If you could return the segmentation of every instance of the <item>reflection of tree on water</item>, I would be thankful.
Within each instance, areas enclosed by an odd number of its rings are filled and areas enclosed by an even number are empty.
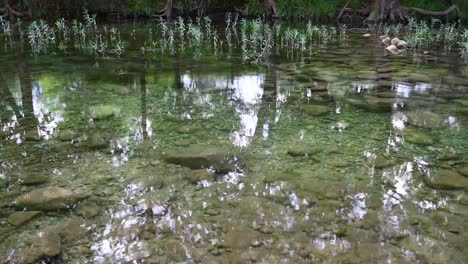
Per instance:
[[[140,78],[140,82],[141,104],[141,124],[143,136],[143,140],[148,138],[147,123],[147,101],[146,80],[146,73],[145,66],[146,62],[144,59],[141,64]]]

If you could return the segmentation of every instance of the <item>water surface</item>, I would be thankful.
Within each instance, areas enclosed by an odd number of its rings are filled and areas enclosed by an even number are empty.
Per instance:
[[[0,255],[2,262],[28,263],[292,263],[467,263],[468,171],[468,72],[456,49],[434,51],[427,55],[419,51],[393,55],[385,53],[376,35],[369,40],[352,32],[345,41],[320,45],[301,54],[290,54],[280,47],[261,64],[246,62],[240,47],[221,49],[217,52],[188,49],[184,52],[146,57],[139,52],[148,27],[131,26],[122,37],[128,41],[127,51],[120,56],[94,56],[74,50],[51,50],[46,54],[33,55],[30,49],[20,41],[3,38],[0,60]],[[18,211],[41,211],[23,222]]]

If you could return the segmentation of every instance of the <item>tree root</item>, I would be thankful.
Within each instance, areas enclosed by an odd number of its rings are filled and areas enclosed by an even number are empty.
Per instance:
[[[461,18],[463,17],[461,12],[457,6],[455,5],[453,5],[444,11],[432,11],[424,10],[419,8],[413,7],[405,7],[407,10],[414,11],[417,13],[424,15],[431,16],[445,16],[455,11],[456,13],[457,18]]]
[[[347,2],[341,10],[339,14],[336,19],[338,22],[339,20],[340,19],[347,8],[351,1],[352,0],[348,0]]]
[[[153,15],[156,17],[165,17],[169,19],[170,18],[173,16],[174,10],[173,0],[167,0],[165,7],[159,11],[157,15]]]
[[[6,11],[10,14],[10,17],[15,16],[22,17],[23,15],[23,13],[17,11],[12,8],[9,2],[9,0],[4,0],[4,7]]]

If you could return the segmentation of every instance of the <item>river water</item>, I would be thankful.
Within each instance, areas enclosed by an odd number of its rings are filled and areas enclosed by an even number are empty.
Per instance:
[[[32,54],[25,36],[23,42],[2,36],[0,62],[0,263],[430,263],[467,263],[468,185],[468,67],[457,50],[408,51],[398,55],[387,54],[376,34],[367,39],[360,33],[349,33],[346,40],[331,42],[303,52],[287,53],[287,47],[278,48],[260,63],[247,61],[240,46],[226,46],[213,51],[188,47],[182,52],[142,55],[140,49],[151,25],[124,25],[122,38],[127,44],[124,52],[118,56],[86,54],[75,49],[50,48],[46,53]]]

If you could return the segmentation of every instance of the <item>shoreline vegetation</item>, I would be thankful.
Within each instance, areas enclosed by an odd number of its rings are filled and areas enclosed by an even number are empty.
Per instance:
[[[208,16],[194,18],[178,16],[169,22],[161,16],[145,29],[145,40],[136,47],[141,54],[148,58],[183,53],[186,49],[195,51],[194,55],[228,53],[235,49],[241,50],[244,63],[266,64],[271,56],[284,53],[290,58],[299,59],[333,43],[346,44],[349,33],[356,33],[356,28],[348,28],[348,24],[342,23],[337,25],[316,23],[312,20],[302,23],[291,23],[279,20],[271,21],[263,17],[247,18],[237,13],[228,12],[221,23],[216,23]],[[97,23],[97,14],[91,14],[86,8],[79,19],[68,20],[64,18],[60,18],[53,22],[40,19],[25,23],[19,18],[15,24],[0,17],[0,36],[6,37],[8,41],[20,41],[21,45],[29,47],[33,56],[45,55],[57,52],[67,53],[71,50],[97,57],[118,57],[136,46],[121,36],[129,32],[121,32],[120,27]],[[433,18],[428,23],[424,20],[419,21],[410,17],[407,23],[390,24],[380,23],[366,29],[361,29],[362,37],[376,42],[384,49],[395,55],[409,52],[427,55],[431,50],[458,51],[463,59],[468,59],[468,29],[456,23],[445,23],[441,20]],[[135,34],[135,29],[129,34]]]
[[[465,22],[464,18],[468,17],[468,2],[461,0],[437,0],[433,1],[425,0],[332,0],[328,1],[318,0],[236,0],[230,1],[210,0],[90,0],[86,2],[69,0],[60,1],[56,0],[3,0],[3,8],[0,4],[0,15],[2,19],[14,22],[18,19],[25,20],[32,20],[43,19],[52,20],[60,18],[78,18],[84,9],[101,17],[109,17],[113,19],[140,18],[159,18],[174,19],[180,16],[185,18],[192,17],[219,16],[223,17],[228,13],[236,13],[244,17],[255,17],[262,16],[273,19],[285,20],[325,22],[336,21],[346,22],[355,21],[374,23],[382,22],[387,23],[408,23],[411,17],[429,20],[433,18],[439,19],[445,22]]]

